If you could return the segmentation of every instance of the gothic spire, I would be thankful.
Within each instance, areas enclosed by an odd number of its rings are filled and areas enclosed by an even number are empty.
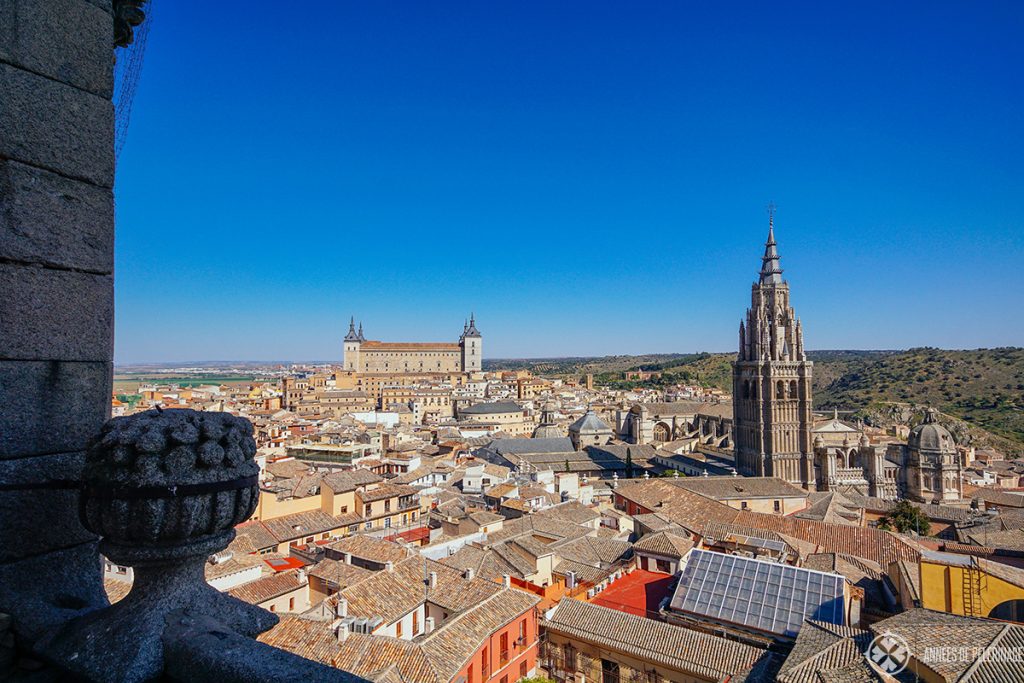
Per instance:
[[[769,231],[764,253],[762,267],[760,274],[760,284],[781,284],[783,271],[779,264],[780,258],[777,249],[777,245],[774,236],[773,220],[774,214],[774,207],[771,207],[769,213]]]
[[[358,334],[358,339],[361,343],[362,342],[366,341],[363,331],[363,326],[361,322],[359,323]]]
[[[358,341],[359,338],[356,332],[355,327],[354,316],[350,318],[350,325],[349,330],[347,334],[344,339],[346,341]]]

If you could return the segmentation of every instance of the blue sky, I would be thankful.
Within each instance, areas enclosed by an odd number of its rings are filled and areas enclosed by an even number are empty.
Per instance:
[[[370,339],[455,340],[466,315],[475,310],[489,358],[732,350],[763,250],[769,199],[777,204],[777,239],[809,348],[989,347],[1024,344],[1024,3],[839,3],[525,2],[329,2],[310,7],[256,0],[216,3],[156,2],[142,76],[117,176],[117,362],[217,359],[337,359],[350,314],[362,319]]]

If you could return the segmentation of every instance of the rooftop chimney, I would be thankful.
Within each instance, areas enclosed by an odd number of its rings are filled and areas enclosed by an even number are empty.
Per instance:
[[[437,572],[431,571],[428,576],[428,585],[430,589],[435,589],[437,586]]]
[[[348,608],[348,604],[347,599],[343,598],[339,598],[336,605],[335,611],[338,618],[343,618],[347,617]]]
[[[350,631],[350,627],[348,623],[343,623],[339,625],[337,632],[337,638],[339,642],[343,642],[347,640]]]
[[[385,562],[385,571],[389,572],[393,572],[394,568],[394,562],[389,560]]]
[[[463,575],[465,579],[469,580],[473,580],[475,573],[473,568],[466,568]]]
[[[344,552],[343,555],[343,559],[345,564],[351,565],[352,563],[352,554],[349,552]]]
[[[511,580],[510,575],[505,574],[507,575],[503,575],[503,584],[506,589],[511,587]]]

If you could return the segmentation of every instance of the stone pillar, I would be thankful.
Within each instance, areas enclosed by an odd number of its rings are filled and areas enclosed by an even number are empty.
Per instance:
[[[113,338],[114,151],[113,82],[114,22],[111,0],[3,0],[0,4],[0,456],[0,612],[12,615],[15,634],[23,641],[91,606],[105,603],[95,537],[78,522],[78,493],[55,480],[79,480],[87,440],[99,431],[110,411]]]

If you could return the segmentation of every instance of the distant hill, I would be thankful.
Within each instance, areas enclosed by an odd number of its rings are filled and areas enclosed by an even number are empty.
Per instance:
[[[1024,348],[1004,348],[955,351],[927,348],[917,348],[904,351],[816,351],[807,354],[814,363],[815,409],[851,409],[871,423],[884,425],[895,420],[917,420],[924,404],[933,406],[945,414],[958,440],[990,445],[1014,453],[1024,454]],[[540,375],[575,376],[592,373],[599,384],[627,388],[634,386],[662,386],[685,380],[731,391],[731,353],[661,354],[591,358],[565,358],[486,361],[484,369],[528,369]],[[641,383],[624,381],[626,370],[662,371],[663,378]]]

